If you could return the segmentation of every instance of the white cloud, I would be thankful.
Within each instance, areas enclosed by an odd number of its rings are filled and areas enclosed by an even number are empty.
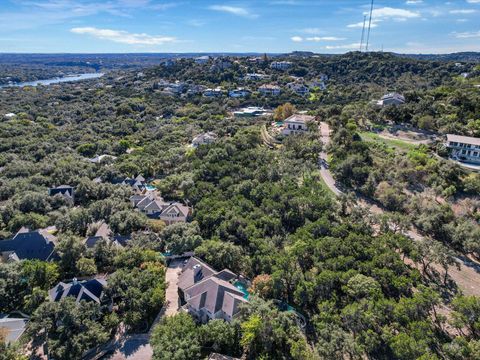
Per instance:
[[[365,25],[364,24],[363,22],[358,22],[360,23],[356,23],[347,25],[348,28],[361,28]],[[378,27],[378,24],[372,21],[371,28],[374,28]],[[367,28],[368,26],[368,21],[366,24]]]
[[[413,11],[404,9],[387,7],[382,8],[378,8],[373,10],[373,14],[372,15],[373,19],[402,19],[419,18],[421,13]],[[369,13],[364,13],[367,14]]]
[[[422,4],[423,2],[423,0],[407,0],[406,3],[408,5],[415,5]]]
[[[329,45],[325,46],[325,49],[331,50],[342,49],[359,49],[360,47],[360,43],[353,43],[353,44],[335,45]]]
[[[162,45],[162,44],[175,42],[178,40],[174,37],[160,36],[154,36],[143,33],[138,34],[120,30],[103,29],[99,29],[94,27],[77,27],[70,30],[73,33],[90,35],[103,40],[113,41],[114,42],[132,45]]]
[[[459,9],[455,10],[450,10],[449,13],[452,14],[471,14],[476,13],[476,10],[472,9]]]
[[[213,5],[208,8],[211,10],[222,12],[238,16],[249,18],[256,18],[259,16],[256,14],[251,13],[248,9],[241,7],[232,6],[226,5]]]
[[[345,38],[335,37],[331,36],[327,36],[321,37],[316,36],[314,37],[309,37],[305,40],[310,41],[318,42],[323,41],[338,41],[345,40]]]
[[[480,38],[480,31],[474,31],[470,32],[466,32],[458,33],[454,33],[454,36],[457,38],[467,39],[468,38]]]
[[[480,4],[480,0],[467,0],[468,3],[476,4]]]
[[[292,39],[291,40],[295,42],[301,42],[305,41],[312,42],[333,41],[338,41],[345,40],[345,38],[336,37],[332,36],[328,36],[318,37],[320,36],[308,37],[304,38],[300,36],[294,36],[290,38]]]

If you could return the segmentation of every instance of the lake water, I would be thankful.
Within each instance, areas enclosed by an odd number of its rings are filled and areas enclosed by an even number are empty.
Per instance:
[[[98,78],[102,77],[105,73],[85,73],[83,74],[73,75],[62,77],[53,78],[51,79],[39,80],[28,82],[16,83],[14,84],[0,85],[0,88],[12,87],[16,87],[35,86],[42,85],[46,86],[59,83],[71,82],[75,82],[85,80]]]

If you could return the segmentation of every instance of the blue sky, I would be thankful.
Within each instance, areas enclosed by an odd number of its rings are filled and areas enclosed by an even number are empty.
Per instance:
[[[340,53],[359,49],[364,14],[368,12],[370,0],[241,0],[237,1],[189,0],[0,0],[0,52],[222,52],[287,52],[295,50],[303,50],[324,53]],[[376,0],[371,32],[370,49],[414,53],[441,53],[463,51],[480,51],[480,0],[456,0],[452,1],[422,0],[382,1]]]

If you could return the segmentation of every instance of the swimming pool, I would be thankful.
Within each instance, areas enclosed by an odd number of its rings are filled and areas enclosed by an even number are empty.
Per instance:
[[[234,286],[244,294],[243,298],[248,299],[249,297],[249,293],[246,286],[242,282],[238,281],[237,280],[234,284]]]

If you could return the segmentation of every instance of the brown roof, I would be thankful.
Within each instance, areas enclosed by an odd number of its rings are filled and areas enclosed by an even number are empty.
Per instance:
[[[458,135],[451,134],[447,134],[447,141],[450,142],[455,142],[480,146],[480,138],[471,137]]]

